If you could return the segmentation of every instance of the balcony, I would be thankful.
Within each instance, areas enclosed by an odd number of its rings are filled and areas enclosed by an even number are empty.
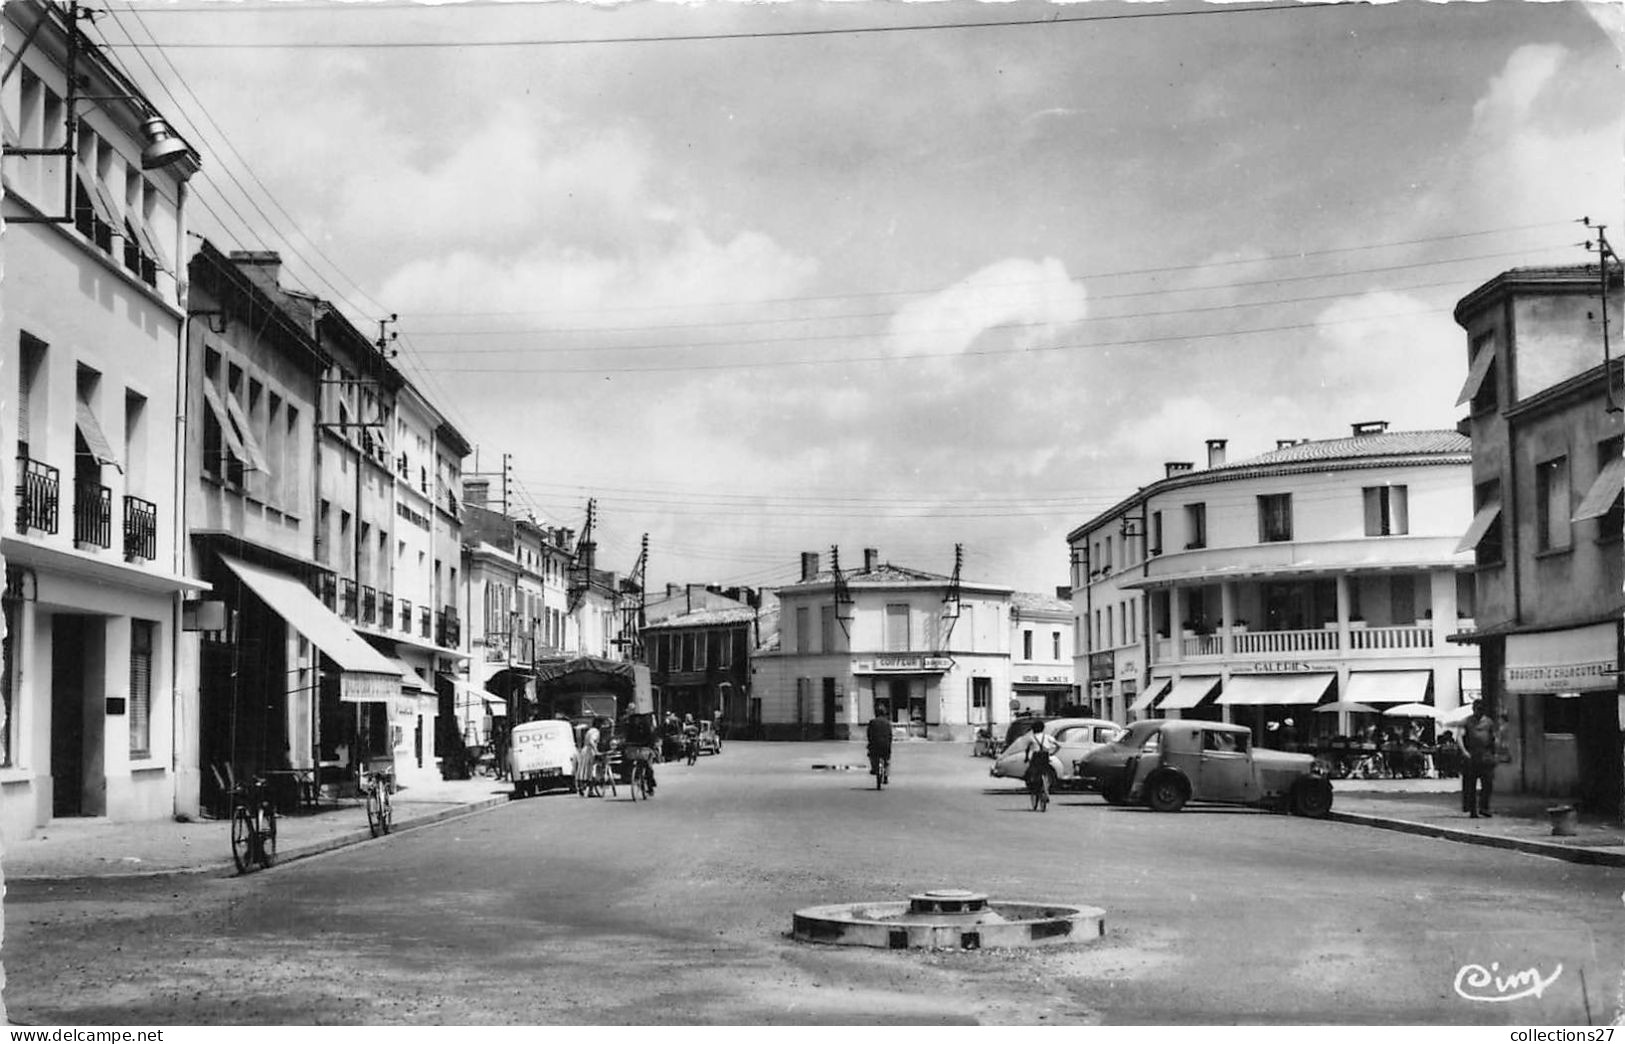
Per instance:
[[[447,648],[457,648],[460,644],[460,621],[455,607],[448,606],[437,615],[437,624],[436,645]]]
[[[1430,623],[1423,624],[1377,627],[1355,627],[1350,630],[1350,649],[1355,651],[1424,650],[1434,648],[1433,629]]]
[[[75,492],[74,509],[74,539],[76,546],[107,548],[111,547],[111,490],[95,481],[76,481],[74,487]]]
[[[419,610],[419,636],[425,639],[433,638],[433,613],[429,606],[421,606]]]
[[[363,585],[361,589],[361,608],[360,615],[362,624],[375,625],[377,620],[377,610],[378,592],[374,587]]]
[[[156,559],[157,543],[157,504],[137,497],[126,495],[124,499],[123,549],[126,559],[142,559],[150,561]]]
[[[1334,652],[1340,651],[1339,634],[1335,628],[1315,630],[1245,631],[1234,634],[1235,651],[1237,655],[1265,655]]]
[[[26,457],[18,457],[18,495],[17,532],[24,535],[32,529],[53,535],[58,531],[59,517],[60,481],[58,469]]]
[[[344,619],[353,621],[357,619],[358,596],[358,584],[348,577],[339,579],[339,615]]]
[[[400,599],[398,603],[399,607],[399,630],[410,635],[412,626],[412,603],[405,599]]]
[[[337,579],[336,574],[324,571],[318,574],[314,581],[314,585],[317,596],[328,609],[335,609],[337,604]]]
[[[484,658],[486,662],[507,662],[509,658],[509,642],[510,636],[508,632],[488,632],[485,636],[485,654]]]

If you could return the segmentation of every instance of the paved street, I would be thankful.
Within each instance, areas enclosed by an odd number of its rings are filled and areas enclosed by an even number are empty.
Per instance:
[[[1618,871],[1343,824],[1236,810],[1193,810],[1173,816],[1106,807],[1092,796],[1063,795],[1043,817],[960,745],[901,744],[890,789],[876,794],[865,772],[814,768],[862,761],[858,744],[734,744],[693,767],[663,766],[659,796],[651,803],[556,796],[528,800],[236,879],[199,876],[10,883],[6,899],[6,1000],[13,1020],[30,1023],[1091,1023],[1095,1022],[1570,1023],[1615,1019],[1625,950]],[[926,954],[806,946],[786,938],[794,909],[822,903],[895,898],[928,887],[971,887],[1001,898],[1084,902],[1106,908],[1108,938],[1089,946],[1051,950]],[[1470,963],[1552,980],[1539,997],[1478,1004],[1456,995],[1457,972]]]

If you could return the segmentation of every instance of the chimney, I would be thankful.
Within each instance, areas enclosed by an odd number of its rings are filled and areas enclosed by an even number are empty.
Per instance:
[[[1288,439],[1276,439],[1276,450],[1278,451],[1290,448],[1297,444],[1297,439],[1286,438]]]
[[[1194,462],[1177,462],[1171,461],[1165,463],[1165,477],[1172,477],[1192,471],[1194,468]]]
[[[1388,427],[1388,422],[1383,420],[1356,422],[1352,424],[1352,432],[1354,437],[1360,437],[1385,433]]]
[[[1056,597],[1060,600],[1070,602],[1073,596],[1073,592],[1070,586],[1058,585],[1055,589]]]
[[[1225,464],[1227,440],[1223,439],[1207,439],[1206,443],[1207,449],[1207,467],[1211,469],[1221,467]]]
[[[877,568],[879,563],[878,556],[878,549],[872,548],[864,548],[864,572],[872,572]]]
[[[802,552],[801,557],[801,582],[807,582],[814,578],[819,570],[819,556],[817,552]]]
[[[463,482],[463,494],[465,506],[485,508],[488,504],[489,486],[489,480],[482,478],[465,478]]]
[[[279,283],[280,268],[282,263],[278,252],[270,250],[237,250],[230,252],[229,259],[242,273],[261,288],[275,292],[280,290]]]

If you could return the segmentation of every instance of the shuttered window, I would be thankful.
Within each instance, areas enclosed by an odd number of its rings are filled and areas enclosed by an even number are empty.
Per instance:
[[[151,621],[131,620],[129,701],[130,755],[132,759],[151,757],[151,706],[153,638],[155,626]]]
[[[885,623],[884,646],[886,652],[902,652],[909,651],[909,627],[910,613],[908,604],[888,604],[885,608]]]

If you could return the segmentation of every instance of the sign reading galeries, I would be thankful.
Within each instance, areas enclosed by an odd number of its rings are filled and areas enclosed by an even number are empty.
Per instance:
[[[1611,622],[1576,629],[1532,634],[1515,634],[1507,637],[1503,679],[1508,693],[1551,693],[1614,689],[1619,671],[1617,625]]]

